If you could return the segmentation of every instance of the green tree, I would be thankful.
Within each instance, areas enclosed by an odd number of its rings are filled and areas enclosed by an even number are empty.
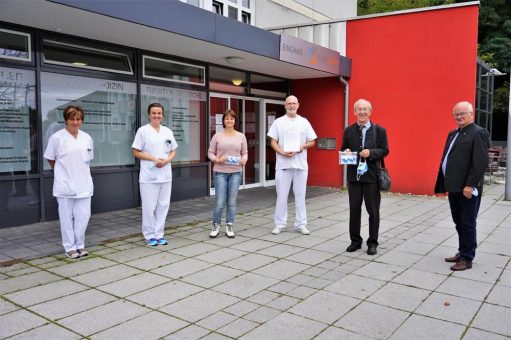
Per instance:
[[[409,9],[426,7],[442,5],[455,3],[455,0],[395,0],[391,1],[387,0],[358,0],[358,16],[364,15],[380,13]]]

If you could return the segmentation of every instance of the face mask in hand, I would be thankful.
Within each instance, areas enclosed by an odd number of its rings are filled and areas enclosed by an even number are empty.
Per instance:
[[[367,172],[368,168],[367,164],[365,160],[366,159],[361,158],[358,165],[357,170],[357,180],[359,180],[361,176],[365,174]]]

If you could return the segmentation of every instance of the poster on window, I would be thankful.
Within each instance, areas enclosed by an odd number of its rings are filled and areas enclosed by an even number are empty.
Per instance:
[[[113,166],[134,164],[134,159],[132,155],[131,146],[134,135],[136,107],[136,84],[128,82],[66,75],[43,72],[41,76],[41,93],[43,128],[43,143],[45,149],[49,138],[53,133],[65,127],[63,111],[67,105],[76,105],[84,109],[85,115],[84,121],[81,129],[91,135],[94,142],[94,159],[90,166]]]
[[[31,171],[33,160],[37,158],[36,141],[36,128],[30,124],[31,120],[31,112],[35,114],[35,74],[33,71],[3,67],[0,67],[0,173],[8,173],[20,171]]]
[[[163,105],[165,118],[163,124],[171,129],[179,146],[177,150],[174,162],[194,162],[201,161],[200,153],[201,141],[201,115],[205,115],[205,110],[206,92],[171,88],[152,85],[147,85],[141,84],[141,125],[148,124],[147,111],[148,105],[152,103],[157,102]]]

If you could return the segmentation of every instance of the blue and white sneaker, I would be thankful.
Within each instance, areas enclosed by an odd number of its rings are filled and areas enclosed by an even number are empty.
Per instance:
[[[160,245],[167,245],[168,243],[168,242],[165,238],[161,238],[157,240],[159,246]]]
[[[152,238],[148,240],[146,240],[147,245],[153,247],[158,245],[158,240],[154,239],[156,238]]]

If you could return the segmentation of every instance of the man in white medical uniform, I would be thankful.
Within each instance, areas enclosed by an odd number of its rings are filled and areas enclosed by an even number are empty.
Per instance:
[[[85,247],[85,233],[91,214],[91,197],[93,193],[93,184],[90,169],[90,162],[93,158],[93,142],[90,135],[80,130],[83,123],[84,115],[83,109],[77,106],[67,106],[63,113],[66,127],[56,132],[50,136],[44,155],[54,171],[53,195],[57,200],[63,247],[67,257],[74,259],[89,255]]]
[[[169,243],[164,237],[164,232],[165,220],[169,209],[172,184],[172,172],[171,161],[174,159],[178,145],[171,130],[165,126],[161,125],[164,118],[164,109],[162,105],[158,103],[151,103],[148,108],[148,115],[149,123],[139,128],[136,134],[132,147],[132,152],[134,156],[140,160],[140,171],[139,178],[140,192],[142,204],[142,231],[147,244],[150,246],[165,245]]]
[[[271,140],[271,145],[276,153],[276,172],[275,176],[277,196],[277,200],[274,219],[275,226],[271,234],[279,234],[285,229],[288,216],[288,196],[292,184],[295,198],[295,214],[296,214],[294,226],[295,230],[305,235],[311,234],[307,228],[307,219],[305,201],[307,177],[308,176],[307,149],[313,147],[317,136],[308,120],[297,114],[299,106],[298,99],[294,96],[288,96],[285,101],[286,115],[279,118],[274,121],[267,135]]]

